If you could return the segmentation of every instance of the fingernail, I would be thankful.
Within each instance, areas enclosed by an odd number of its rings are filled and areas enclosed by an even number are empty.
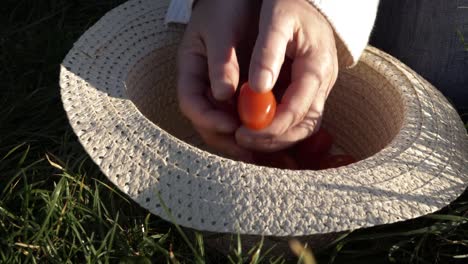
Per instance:
[[[261,70],[254,75],[258,79],[254,80],[253,81],[253,85],[254,85],[256,89],[260,89],[262,91],[267,90],[272,88],[273,78],[272,73],[266,70]]]

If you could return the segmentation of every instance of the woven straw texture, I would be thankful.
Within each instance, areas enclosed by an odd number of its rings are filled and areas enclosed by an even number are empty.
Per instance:
[[[79,39],[64,60],[61,68],[60,81],[63,104],[72,127],[88,154],[114,184],[135,201],[153,213],[166,219],[170,219],[161,205],[158,192],[174,219],[183,226],[205,231],[278,236],[299,236],[335,232],[402,221],[433,212],[445,206],[455,199],[465,190],[468,176],[468,138],[462,123],[454,109],[438,91],[414,72],[390,56],[372,47],[367,48],[359,64],[353,68],[342,72],[327,102],[323,123],[334,136],[338,146],[361,161],[348,166],[320,171],[302,171],[282,170],[252,165],[227,159],[207,150],[187,120],[179,112],[175,88],[176,78],[175,57],[183,32],[183,27],[163,25],[164,17],[168,4],[166,0],[132,0],[108,13]]]

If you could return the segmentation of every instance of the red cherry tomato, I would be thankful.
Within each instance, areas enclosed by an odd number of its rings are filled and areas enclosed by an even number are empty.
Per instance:
[[[238,99],[238,111],[240,119],[245,126],[253,130],[259,130],[264,128],[268,126],[272,121],[274,117],[276,110],[276,101],[274,96],[271,91],[263,93],[258,93],[253,91],[247,83],[242,85]]]
[[[316,133],[301,141],[295,146],[293,151],[295,155],[294,155],[301,169],[312,169],[314,170],[319,168],[319,162],[322,157],[324,157],[331,148],[333,143],[333,138],[324,128],[320,128]]]
[[[211,89],[207,89],[206,91],[205,89],[205,95],[208,100],[212,105],[214,107],[219,110],[229,114],[230,115],[237,118],[236,99],[235,95],[233,98],[225,101],[220,101],[214,98]]]
[[[319,169],[337,168],[339,167],[348,165],[353,163],[357,161],[352,156],[348,155],[340,154],[342,155],[329,155],[322,158],[319,163]]]
[[[294,170],[299,168],[299,167],[295,160],[285,151],[277,151],[279,152],[267,153],[255,153],[254,158],[254,162],[258,165],[277,168],[282,169],[289,169]]]

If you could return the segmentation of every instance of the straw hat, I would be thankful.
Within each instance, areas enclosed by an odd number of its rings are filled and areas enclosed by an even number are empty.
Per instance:
[[[207,151],[188,121],[179,112],[175,86],[176,81],[175,58],[184,27],[163,25],[164,17],[168,4],[167,0],[133,0],[109,12],[80,38],[63,61],[60,77],[62,100],[71,125],[88,154],[114,184],[143,207],[165,219],[171,219],[162,207],[158,192],[177,224],[202,231],[277,236],[301,236],[330,233],[403,221],[433,212],[447,205],[464,191],[468,181],[468,137],[457,113],[438,91],[413,71],[392,57],[372,47],[367,48],[358,66],[342,72],[327,102],[323,123],[334,136],[339,147],[361,160],[349,166],[319,171],[297,171],[269,168],[233,161]]]

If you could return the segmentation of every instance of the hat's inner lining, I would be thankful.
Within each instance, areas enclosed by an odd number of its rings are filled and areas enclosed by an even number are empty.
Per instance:
[[[360,62],[355,68],[341,72],[338,79],[327,100],[324,116],[324,125],[330,130],[339,146],[348,153],[360,160],[373,155],[385,147],[396,136],[403,124],[404,110],[403,99],[399,88],[393,85],[378,72],[366,65]]]
[[[336,145],[356,158],[361,159],[371,156],[386,146],[397,134],[403,122],[403,105],[401,95],[398,89],[377,72],[366,65],[361,63],[350,70],[342,71],[326,103],[323,124],[334,137]],[[176,88],[176,73],[175,56],[177,47],[173,46],[156,50],[141,60],[131,69],[126,82],[127,92],[129,97],[143,114],[154,123],[174,136],[192,145],[209,151],[190,123],[181,113],[178,106]]]

